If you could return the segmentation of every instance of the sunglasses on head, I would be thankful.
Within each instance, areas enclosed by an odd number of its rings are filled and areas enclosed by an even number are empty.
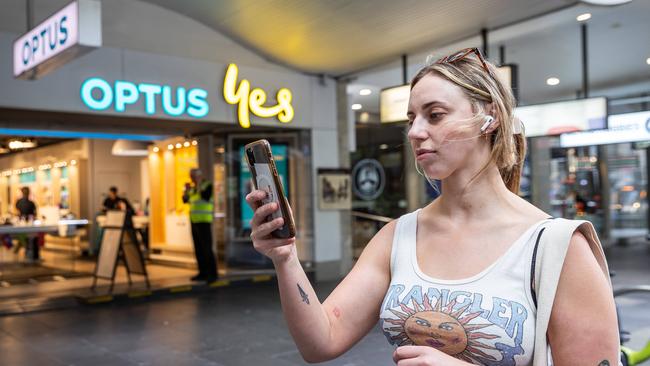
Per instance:
[[[488,74],[492,76],[492,74],[489,69],[485,60],[480,50],[474,47],[475,48],[467,48],[459,51],[451,55],[441,58],[434,63],[441,64],[448,63],[450,64],[461,60],[473,54],[475,55],[482,64],[483,67]]]

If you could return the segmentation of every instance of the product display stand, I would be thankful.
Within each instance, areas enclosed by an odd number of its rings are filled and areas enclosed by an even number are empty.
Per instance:
[[[148,289],[150,286],[149,280],[144,260],[139,246],[137,242],[123,241],[125,230],[133,230],[133,228],[125,228],[126,212],[117,210],[107,212],[106,226],[103,227],[103,232],[100,251],[98,256],[91,289],[95,289],[98,279],[111,280],[110,292],[112,292],[114,284],[118,260],[122,259],[126,269],[129,286],[132,285],[131,274],[143,275]]]

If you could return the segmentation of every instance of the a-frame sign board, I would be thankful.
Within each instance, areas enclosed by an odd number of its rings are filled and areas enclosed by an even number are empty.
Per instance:
[[[103,228],[103,232],[100,251],[97,260],[92,287],[94,289],[98,279],[111,280],[110,292],[113,289],[118,260],[122,259],[126,267],[129,284],[132,285],[131,274],[136,274],[144,276],[147,286],[150,286],[145,264],[138,242],[124,241],[126,212],[119,210],[112,210],[107,212],[106,224]],[[133,230],[131,227],[125,230]]]

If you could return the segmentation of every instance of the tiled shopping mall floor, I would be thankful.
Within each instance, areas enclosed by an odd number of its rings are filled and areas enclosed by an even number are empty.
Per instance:
[[[208,365],[245,366],[262,365],[304,365],[287,331],[281,312],[276,286],[272,282],[250,286],[225,288],[193,297],[187,295],[161,300],[78,307],[73,309],[16,316],[0,317],[0,364],[5,365]],[[615,279],[615,287],[631,284],[650,284],[650,251],[647,243],[641,242],[625,248],[617,248],[609,253],[611,267],[619,273]],[[392,365],[391,349],[379,329],[375,329],[347,354],[325,365],[353,366]],[[633,337],[631,345],[637,347],[650,337],[650,315],[647,311],[650,295],[621,298],[621,315]],[[333,289],[336,283],[322,283],[316,287],[322,299]]]

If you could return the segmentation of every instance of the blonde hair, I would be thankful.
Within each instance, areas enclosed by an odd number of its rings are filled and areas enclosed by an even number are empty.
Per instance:
[[[470,101],[475,114],[482,111],[493,116],[500,123],[490,137],[491,153],[490,160],[477,174],[472,181],[486,170],[491,162],[498,167],[501,176],[508,189],[514,193],[518,194],[522,169],[526,151],[526,142],[523,128],[514,125],[521,122],[513,115],[516,102],[510,86],[504,84],[496,75],[498,75],[496,67],[489,62],[484,61],[491,73],[487,73],[481,62],[474,55],[449,63],[433,63],[425,66],[416,74],[411,83],[411,89],[426,75],[435,74],[444,78],[459,86]],[[485,110],[487,104],[492,104],[493,112]]]

